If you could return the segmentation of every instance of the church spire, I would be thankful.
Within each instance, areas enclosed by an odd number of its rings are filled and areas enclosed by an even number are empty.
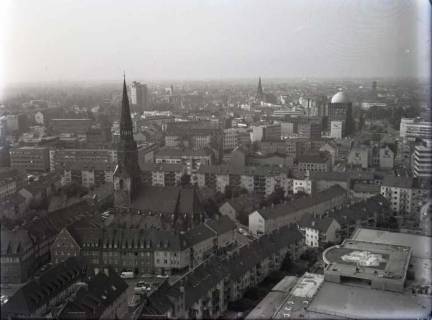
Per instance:
[[[130,112],[129,101],[127,92],[127,88],[125,78],[125,74],[124,77],[123,89],[122,106],[121,112],[120,127],[120,139],[122,140],[126,140],[133,139],[133,129],[131,117]]]
[[[263,100],[264,95],[262,87],[261,78],[260,76],[259,78],[257,92],[257,99],[259,100]]]
[[[127,91],[126,82],[124,76],[123,89],[123,93],[121,109],[120,128],[120,140],[118,144],[117,155],[117,165],[114,171],[113,177],[114,189],[114,203],[116,207],[127,207],[134,199],[140,187],[141,181],[141,173],[138,162],[138,156],[137,145],[133,136],[133,127],[130,112],[129,101]]]

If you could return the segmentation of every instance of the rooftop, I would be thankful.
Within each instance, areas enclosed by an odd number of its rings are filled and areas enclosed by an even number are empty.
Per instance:
[[[295,284],[298,278],[293,276],[286,276],[274,287],[272,289],[258,305],[248,314],[246,318],[251,320],[256,319],[269,319],[272,315],[276,313],[283,304],[286,299],[286,295],[289,294],[291,289]]]
[[[307,309],[306,318],[319,318],[323,317],[328,318],[371,319],[416,319],[427,318],[431,310],[431,302],[430,297],[424,296],[417,296],[355,286],[339,284],[325,281]]]
[[[387,244],[367,242],[348,239],[344,241],[341,245],[332,246],[323,252],[323,259],[326,265],[325,274],[329,273],[334,274],[335,272],[343,276],[365,279],[375,279],[379,278],[396,279],[404,280],[406,275],[407,270],[411,255],[411,248],[404,246],[400,246]]]
[[[376,230],[363,228],[359,228],[352,234],[352,239],[356,240],[367,241],[375,243],[391,244],[409,247],[412,249],[412,255],[411,262],[415,279],[409,284],[413,286],[420,285],[432,285],[432,237],[414,234]]]
[[[263,217],[268,219],[275,218],[299,211],[299,210],[311,207],[320,203],[328,201],[332,199],[346,195],[346,190],[339,186],[340,185],[335,185],[321,192],[317,193],[312,196],[303,197],[286,203],[282,203],[273,207],[260,209],[258,211]]]

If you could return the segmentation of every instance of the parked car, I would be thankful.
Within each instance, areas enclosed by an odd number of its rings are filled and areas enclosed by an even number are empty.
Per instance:
[[[128,271],[124,272],[121,272],[120,277],[123,279],[133,279],[134,277],[134,272]]]

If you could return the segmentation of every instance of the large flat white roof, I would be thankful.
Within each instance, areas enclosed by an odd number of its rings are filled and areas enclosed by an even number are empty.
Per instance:
[[[432,302],[429,296],[423,296],[397,293],[388,291],[378,290],[357,286],[345,285],[329,282],[324,282],[310,304],[307,308],[307,314],[306,318],[318,318],[325,314],[328,318],[339,317],[355,319],[367,318],[378,319],[404,319],[427,318],[432,309]]]

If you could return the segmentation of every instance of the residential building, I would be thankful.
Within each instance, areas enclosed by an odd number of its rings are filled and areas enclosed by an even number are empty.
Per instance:
[[[3,224],[1,226],[1,267],[2,265],[1,280],[2,283],[21,283],[26,281],[33,275],[37,268],[50,261],[50,248],[56,236],[63,228],[68,226],[79,220],[89,219],[94,216],[95,208],[93,204],[89,201],[81,201],[68,207],[50,212],[45,217],[39,218],[37,217],[22,226],[17,226],[11,230]]]
[[[338,186],[333,186],[333,187],[311,196],[301,198],[267,208],[258,209],[249,215],[249,231],[253,234],[259,236],[270,233],[283,226],[297,223],[306,215],[314,215],[319,216],[323,215],[329,210],[340,207],[347,201],[347,195],[346,190]]]
[[[327,172],[331,171],[331,158],[329,152],[318,152],[320,153],[313,152],[305,153],[301,155],[296,157],[296,167],[297,171],[301,173],[306,173],[308,170],[310,173],[315,172]]]
[[[65,185],[73,182],[88,187],[95,185],[97,186],[106,183],[112,183],[114,167],[117,160],[117,152],[112,149],[92,149],[83,148],[79,149],[53,149],[49,150],[50,170],[62,173],[62,183]]]
[[[165,146],[169,147],[190,148],[195,151],[201,150],[209,147],[215,150],[219,153],[221,153],[223,146],[223,133],[217,124],[215,124],[210,121],[189,121],[185,122],[180,122],[168,123],[165,135]]]
[[[58,316],[59,319],[74,319],[78,318],[83,319],[122,319],[128,315],[128,298],[127,291],[128,285],[110,266],[105,266],[102,270],[96,269],[95,272],[86,278],[82,285],[78,285],[78,289],[72,297],[67,300],[60,310]]]
[[[391,176],[384,176],[381,186],[381,195],[390,201],[392,210],[396,214],[413,214],[418,213],[422,205],[431,197],[430,188],[430,183],[426,180],[421,180],[416,178]]]
[[[288,177],[288,172],[286,168],[275,166],[246,166],[242,168],[233,167],[231,166],[220,165],[218,166],[201,166],[197,173],[195,175],[198,186],[203,187],[205,186],[217,191],[224,193],[227,186],[237,189],[244,188],[250,193],[256,193],[267,196],[274,192],[275,188],[281,187],[286,192],[290,191],[290,184],[291,180]]]
[[[340,226],[340,231],[339,235],[341,240],[349,238],[356,228],[360,226],[365,227],[376,228],[381,223],[393,215],[392,209],[389,201],[381,195],[376,195],[375,195],[366,199],[345,205],[341,208],[329,211],[328,216],[335,219]]]
[[[86,257],[91,265],[99,268],[109,264],[118,272],[126,270],[139,274],[148,274],[169,275],[181,273],[200,264],[213,254],[227,249],[233,246],[236,240],[235,223],[227,217],[222,217],[217,220],[209,220],[202,224],[197,225],[182,233],[178,233],[174,230],[162,230],[156,220],[152,221],[141,215],[127,214],[120,217],[115,217],[108,227],[102,228],[97,225],[85,225],[77,223],[62,230],[55,240],[51,248],[51,252],[53,261],[63,261],[70,256],[81,256]]]
[[[141,168],[143,175],[144,184],[155,186],[177,186],[180,184],[182,176],[187,173],[187,169],[185,165],[181,164],[157,163],[148,163],[141,166]]]
[[[305,177],[305,179],[293,179],[293,194],[296,194],[300,192],[310,195],[312,194],[312,190],[313,190],[312,186],[313,184],[309,177]]]
[[[253,212],[255,209],[259,208],[260,198],[253,195],[248,194],[244,194],[237,197],[230,199],[226,201],[219,207],[219,211],[221,215],[225,215],[229,217],[234,221],[239,221],[243,223],[247,221],[249,213]],[[245,219],[242,218],[245,217]]]
[[[304,232],[305,238],[305,242],[306,246],[313,247],[320,247],[324,245],[329,243],[338,244],[340,240],[340,232],[341,226],[334,218],[330,217],[316,217],[309,215],[302,218],[298,225],[300,230]]]
[[[79,287],[76,284],[80,281],[84,280],[86,275],[86,265],[83,259],[72,257],[66,261],[56,265],[49,269],[38,277],[31,280],[19,289],[8,299],[7,303],[1,306],[1,319],[32,318],[41,318],[52,312],[61,304],[76,293]]]
[[[272,271],[279,269],[284,258],[288,254],[294,259],[301,253],[302,237],[300,232],[294,228],[284,227],[279,231],[252,241],[250,245],[241,247],[236,254],[228,256],[214,256],[196,268],[174,283],[163,285],[150,296],[147,303],[141,310],[140,318],[147,318],[164,317],[169,319],[176,318],[198,318],[215,319],[221,317],[227,309],[229,302],[239,300],[246,290],[258,284]]]
[[[187,173],[191,174],[199,170],[200,166],[205,165],[213,165],[213,155],[211,151],[207,149],[197,150],[187,149],[183,149],[171,147],[165,147],[157,151],[155,155],[155,163],[180,164],[185,165],[187,169]]]

